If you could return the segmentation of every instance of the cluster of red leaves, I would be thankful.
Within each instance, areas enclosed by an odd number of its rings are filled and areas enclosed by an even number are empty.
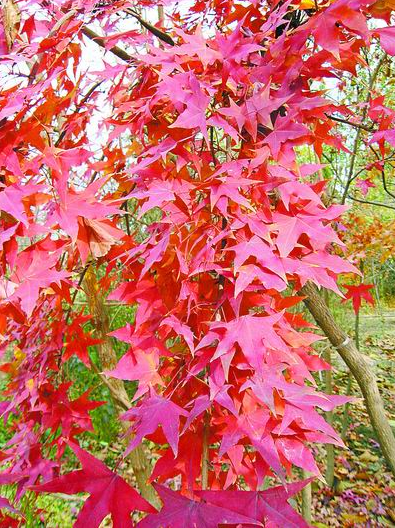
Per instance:
[[[329,410],[346,399],[317,392],[311,372],[329,368],[310,348],[318,336],[306,330],[312,327],[291,309],[302,300],[297,292],[308,280],[337,292],[336,276],[356,269],[331,252],[332,246],[341,243],[332,225],[345,208],[322,204],[323,182],[313,178],[322,165],[298,163],[297,148],[308,144],[320,156],[324,144],[345,149],[329,113],[349,114],[312,87],[312,82],[351,72],[363,61],[360,51],[378,36],[386,50],[393,51],[393,28],[370,31],[366,22],[371,13],[386,18],[373,0],[337,0],[316,10],[299,8],[299,2],[198,0],[187,12],[175,10],[171,18],[173,46],[158,42],[148,30],[113,34],[122,11],[130,2],[75,2],[20,2],[21,17],[12,50],[2,43],[2,67],[9,70],[0,96],[1,242],[0,326],[3,352],[17,343],[14,360],[2,367],[11,375],[1,411],[4,419],[14,413],[14,435],[1,455],[8,467],[1,477],[18,484],[17,499],[30,487],[39,491],[90,492],[76,526],[96,526],[111,512],[115,526],[128,526],[132,510],[152,510],[122,479],[75,445],[81,433],[93,429],[88,412],[101,402],[90,402],[86,393],[71,402],[67,384],[60,382],[62,363],[74,353],[89,366],[88,348],[97,341],[84,331],[86,316],[66,309],[83,267],[94,261],[106,269],[100,284],[110,300],[137,307],[135,322],[112,333],[131,347],[108,376],[139,382],[133,406],[124,416],[134,434],[128,452],[146,437],[157,444],[159,456],[151,477],[161,483],[179,476],[180,491],[155,485],[164,505],[161,512],[145,518],[140,525],[161,527],[234,525],[303,526],[305,522],[287,505],[287,498],[301,488],[296,484],[266,492],[257,491],[267,476],[277,475],[284,484],[294,465],[314,474],[319,473],[308,443],[321,442],[343,445],[337,434],[316,409]],[[125,63],[110,61],[87,69],[83,56],[83,27],[95,19],[111,37],[100,42],[109,49],[122,42],[134,50],[133,59]],[[81,471],[57,478],[65,445],[72,446],[84,467]],[[202,460],[205,441],[208,446],[208,492],[202,492]],[[156,207],[156,221],[139,229],[141,217]],[[130,223],[127,202],[137,203],[135,220]],[[392,139],[388,120],[378,141]],[[48,458],[55,445],[55,461]]]

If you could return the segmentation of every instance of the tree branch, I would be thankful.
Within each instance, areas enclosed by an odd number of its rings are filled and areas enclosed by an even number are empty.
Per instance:
[[[365,405],[382,451],[384,458],[395,477],[395,437],[388,421],[381,396],[378,387],[376,378],[371,368],[357,348],[355,344],[337,324],[327,306],[320,295],[316,286],[312,283],[307,283],[299,292],[305,296],[304,303],[326,336],[345,362],[356,380],[364,397]]]
[[[133,17],[146,29],[160,40],[172,46],[175,46],[175,43],[171,36],[166,33],[158,28],[154,26],[145,20],[136,12],[132,8],[128,8],[124,11],[129,14]]]
[[[108,311],[104,303],[105,298],[102,291],[100,290],[96,275],[92,267],[89,267],[83,281],[83,286],[86,293],[89,308],[89,312],[93,317],[93,323],[97,335],[101,342],[97,346],[99,358],[103,369],[110,370],[116,366],[118,360],[109,336],[110,329],[109,316]],[[154,506],[159,507],[160,503],[153,486],[148,482],[151,471],[151,465],[143,443],[140,443],[129,455],[132,468],[142,496]],[[130,407],[129,399],[123,381],[118,379],[113,379],[104,381],[104,376],[99,372],[97,372],[102,380],[110,390],[110,394],[114,399],[119,413]],[[125,432],[127,432],[127,425],[123,423]]]
[[[383,163],[382,165],[381,172],[383,187],[386,193],[390,196],[395,199],[395,195],[388,189],[386,179],[385,170],[385,166],[384,164],[385,160],[384,158],[382,159],[379,154],[372,145],[369,145],[370,150],[372,151],[379,162]]]
[[[351,160],[348,174],[341,201],[342,204],[344,204],[346,200],[350,186],[353,180],[355,165],[358,152],[362,129],[361,127],[358,127],[355,137],[351,156]],[[362,112],[362,121],[366,118],[368,111],[368,104],[371,96],[371,92],[379,74],[381,67],[386,59],[386,55],[383,55],[379,60],[376,67],[373,72],[370,78],[367,95],[366,94],[365,102],[366,104]]]
[[[361,203],[382,207],[390,209],[395,210],[395,206],[393,206],[379,202],[364,200],[359,199],[349,194],[347,194],[347,197],[354,201]]]
[[[82,26],[81,30],[83,34],[93,41],[101,47],[106,49],[105,42],[103,38],[90,28],[86,26]],[[122,60],[131,64],[135,64],[136,63],[135,59],[124,50],[118,46],[114,46],[108,49],[108,50]]]
[[[344,119],[325,113],[326,116],[330,119],[334,121],[348,125],[360,129],[370,132],[374,132],[375,131],[374,127],[370,126],[364,125],[361,123],[354,123],[345,119]]]

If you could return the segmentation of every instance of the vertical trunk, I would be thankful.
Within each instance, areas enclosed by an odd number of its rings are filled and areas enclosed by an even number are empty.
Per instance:
[[[203,439],[202,462],[202,479],[201,484],[202,490],[208,489],[208,482],[209,460],[209,449],[210,419],[209,415],[206,410],[204,419],[203,434]]]
[[[312,521],[312,490],[311,483],[310,483],[304,487],[301,493],[302,497],[302,515],[306,522],[310,525]],[[306,471],[303,470],[303,479],[307,479],[309,476]]]
[[[348,418],[349,408],[349,403],[346,403],[344,409],[343,418],[342,420],[341,437],[344,442],[347,436],[348,424],[349,416]],[[359,328],[359,312],[357,312],[355,318],[355,344],[358,351],[360,347]],[[348,397],[351,393],[352,387],[352,375],[350,371],[347,382],[346,394]]]
[[[334,481],[334,471],[335,459],[334,444],[326,444],[326,452],[327,456],[326,467],[326,477],[327,485],[332,488]],[[325,372],[325,390],[327,394],[333,394],[332,379],[332,372],[333,371],[329,370]],[[325,352],[324,358],[327,363],[331,364],[331,351],[329,347]],[[331,425],[333,424],[333,411],[326,412],[326,421]]]
[[[110,330],[109,316],[107,308],[105,304],[105,297],[100,291],[95,272],[91,265],[87,271],[83,281],[83,285],[87,298],[90,313],[93,317],[93,322],[97,337],[103,341],[98,346],[98,353],[102,368],[107,370],[112,369],[117,365],[117,358],[111,344],[111,340],[108,334]],[[130,453],[129,458],[141,495],[154,506],[159,507],[160,503],[154,489],[148,482],[151,473],[151,469],[149,460],[142,444],[141,444]],[[106,380],[106,384],[109,388],[119,414],[125,410],[123,405],[119,402],[128,402],[129,398],[122,380],[112,378]],[[126,433],[127,427],[125,423],[124,429]]]
[[[333,444],[326,444],[326,474],[325,474],[327,485],[332,489],[334,482],[335,450]],[[327,370],[329,371],[325,371],[325,390],[327,394],[333,394],[333,389],[332,370]],[[332,357],[330,345],[324,352],[324,358],[327,363],[332,366]],[[329,308],[329,291],[325,289],[323,291],[323,299],[327,307]],[[331,425],[333,424],[333,411],[326,412],[326,421]]]
[[[308,283],[299,291],[306,297],[304,301],[308,309],[331,343],[338,351],[350,370],[351,374],[355,377],[363,395],[367,411],[369,415],[372,426],[375,432],[384,457],[394,476],[395,476],[395,438],[387,418],[382,399],[377,384],[376,378],[369,365],[360,353],[355,344],[337,324],[329,310],[319,294],[317,287],[313,283]]]

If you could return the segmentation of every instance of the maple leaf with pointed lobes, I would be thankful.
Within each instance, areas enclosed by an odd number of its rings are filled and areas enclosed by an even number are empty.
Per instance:
[[[160,425],[167,440],[175,455],[177,457],[179,434],[179,424],[180,416],[188,416],[188,412],[168,399],[160,396],[151,388],[149,397],[145,398],[138,407],[134,407],[123,414],[122,419],[126,420],[130,420],[134,422],[131,429],[136,435],[128,446],[127,454],[140,444],[144,436],[154,433]]]
[[[274,253],[272,248],[258,236],[254,235],[248,240],[242,241],[235,245],[224,249],[224,251],[232,251],[235,253],[234,258],[234,268],[235,272],[239,271],[241,267],[250,257],[254,257],[261,266],[269,270],[285,280],[285,273],[283,264],[279,256]]]
[[[149,198],[140,208],[138,217],[140,218],[148,211],[156,207],[162,207],[164,203],[175,200],[174,185],[172,182],[164,181],[153,181],[149,186],[148,191],[140,191],[132,192],[130,196],[134,198],[140,199]]]
[[[221,458],[229,449],[238,444],[240,440],[247,438],[249,442],[259,453],[267,464],[283,479],[284,475],[279,456],[273,439],[271,434],[265,434],[265,428],[270,418],[269,412],[263,409],[258,409],[252,412],[245,411],[239,416],[230,415],[223,418],[222,422],[226,424],[226,428],[222,433],[222,439],[219,452]]]
[[[174,316],[170,315],[170,316],[163,319],[161,323],[161,327],[166,326],[171,329],[184,339],[193,355],[195,349],[194,342],[194,335],[191,329],[188,325],[183,323],[178,319]]]
[[[19,300],[22,309],[30,318],[40,294],[40,290],[49,286],[53,283],[59,283],[59,281],[65,279],[69,274],[63,270],[59,271],[54,269],[59,257],[58,253],[49,254],[44,251],[32,251],[26,250],[18,254],[16,261],[15,269],[11,277],[11,281],[14,285],[12,294],[8,298],[9,301]]]
[[[194,74],[190,73],[189,80],[188,92],[183,101],[185,103],[186,107],[169,127],[170,128],[187,128],[185,129],[199,128],[208,145],[209,142],[206,119],[206,111],[211,98],[202,91],[200,83]]]
[[[219,340],[213,359],[220,357],[233,349],[236,343],[238,343],[244,355],[252,367],[259,371],[262,367],[265,350],[269,348],[283,350],[287,348],[287,346],[274,329],[274,325],[280,321],[283,317],[283,313],[278,313],[273,315],[260,317],[261,316],[247,315],[243,316],[228,322],[215,322],[210,324],[210,330],[199,344],[196,350],[203,348],[210,345],[217,339]]]
[[[238,130],[241,131],[245,123],[246,119],[244,108],[235,103],[233,99],[229,99],[230,107],[225,107],[218,109],[218,112],[227,117],[229,117],[235,120],[237,124]]]
[[[287,182],[282,184],[277,188],[280,193],[282,201],[288,211],[289,209],[290,203],[299,202],[301,199],[311,201],[319,205],[322,205],[321,199],[315,191],[307,184],[296,181]]]
[[[328,436],[328,443],[332,443],[341,447],[343,447],[343,443],[342,441],[336,432],[312,406],[306,405],[299,403],[295,406],[287,403],[284,406],[284,411],[281,424],[273,430],[273,433],[281,436],[283,433],[293,422],[297,423],[302,422],[304,428],[309,428],[312,432],[319,431]]]
[[[304,520],[288,503],[288,499],[302,490],[313,479],[308,479],[303,481],[289,484],[285,487],[276,487],[261,491],[245,491],[237,490],[215,491],[196,491],[195,494],[205,500],[208,504],[212,504],[221,507],[223,506],[235,512],[250,517],[263,523],[267,520],[274,522],[278,527],[285,528],[308,528],[309,525]]]
[[[62,358],[62,362],[67,361],[74,354],[90,369],[90,360],[88,351],[88,347],[101,343],[101,340],[92,337],[92,331],[88,332],[84,332],[82,326],[87,322],[91,320],[93,316],[84,316],[82,310],[80,314],[76,315],[73,320],[68,326],[65,334],[64,351]]]
[[[164,310],[163,302],[158,295],[156,284],[149,279],[130,282],[123,282],[109,294],[108,300],[115,300],[129,304],[133,304],[138,302],[138,307],[135,320],[135,328],[137,329],[146,321],[151,317],[153,313],[160,315]]]
[[[368,178],[366,179],[358,179],[356,183],[356,185],[361,191],[364,197],[365,196],[368,194],[369,190],[369,188],[374,188],[377,186]]]
[[[222,57],[217,51],[216,51],[210,47],[202,31],[200,23],[196,28],[194,34],[188,34],[179,28],[175,28],[174,32],[180,36],[181,36],[184,42],[175,48],[175,52],[178,55],[184,55],[191,56],[196,55],[202,63],[206,67]]]
[[[133,173],[138,173],[156,161],[161,158],[165,159],[168,152],[169,152],[177,146],[177,142],[176,142],[170,137],[165,137],[159,144],[154,146],[143,152],[144,156],[137,164],[132,166],[130,169]],[[166,188],[172,183],[165,180],[160,182]],[[132,196],[135,196],[133,190],[131,194],[121,199],[124,200]],[[137,195],[140,191],[137,191]]]
[[[47,221],[47,225],[52,225],[57,223],[63,231],[69,235],[74,243],[77,241],[79,229],[81,229],[81,219],[91,221],[98,221],[103,220],[108,216],[120,213],[120,209],[112,204],[97,200],[96,195],[106,182],[102,179],[88,185],[82,192],[77,192],[71,188],[63,190],[59,188],[59,194],[62,196],[60,202],[56,204]],[[119,235],[123,235],[123,231],[119,231]]]
[[[63,383],[56,389],[49,383],[45,383],[39,388],[40,396],[40,404],[34,409],[42,413],[42,422],[45,429],[50,428],[53,433],[60,427],[62,428],[62,437],[71,439],[76,435],[86,431],[93,431],[92,422],[88,412],[104,404],[106,402],[92,401],[88,399],[91,389],[87,390],[75,400],[70,400],[67,393],[71,383]]]
[[[248,286],[252,284],[256,278],[259,282],[257,287],[261,288],[262,284],[267,289],[274,289],[280,292],[287,288],[287,283],[282,279],[272,273],[268,273],[264,271],[258,266],[251,264],[240,266],[238,271],[238,275],[235,282],[235,288],[234,292],[236,297],[243,291],[247,290]]]
[[[95,258],[99,258],[107,254],[114,243],[123,238],[124,234],[121,230],[113,226],[109,220],[97,220],[85,218],[78,218],[78,224],[79,228],[76,243],[83,263],[85,264],[90,253]]]
[[[271,85],[270,81],[263,90],[254,93],[251,97],[246,100],[244,106],[246,119],[245,126],[246,130],[251,134],[255,142],[257,135],[258,125],[260,125],[272,131],[273,127],[271,116],[272,112],[278,109],[289,99],[289,96],[281,98],[270,98]],[[286,138],[291,140],[291,137]]]
[[[164,385],[162,379],[158,372],[159,358],[158,353],[154,351],[150,352],[146,352],[139,349],[128,351],[119,361],[114,370],[105,371],[104,374],[111,377],[123,380],[138,381],[138,388],[133,397],[133,401],[137,400],[156,384]]]
[[[203,447],[203,437],[202,432],[203,426],[196,430],[192,430],[186,431],[180,438],[179,452],[176,458],[170,448],[166,450],[162,457],[156,463],[151,476],[151,481],[160,478],[162,482],[168,478],[172,478],[177,475],[182,474],[185,478],[189,489],[193,489],[196,481],[200,479],[201,464]]]
[[[204,501],[199,502],[188,498],[164,486],[154,483],[153,485],[158,493],[164,505],[161,511],[154,515],[150,515],[138,523],[137,528],[219,528],[217,527],[224,524],[235,525],[243,525],[264,526],[261,522],[255,519],[229,509],[228,505],[221,506],[209,504]]]
[[[353,307],[355,314],[358,314],[361,307],[362,299],[363,299],[374,307],[375,301],[370,291],[375,286],[371,284],[360,284],[356,286],[344,285],[347,290],[344,301],[342,300],[343,303],[352,298]]]
[[[333,3],[326,9],[318,13],[318,15],[312,18],[306,26],[312,29],[316,43],[336,57],[340,59],[339,53],[341,40],[345,38],[340,26],[346,27],[349,32],[360,36],[368,42],[369,33],[365,17],[359,10],[361,5],[361,1],[353,2],[349,0],[341,0]]]
[[[26,227],[29,224],[26,213],[24,201],[28,196],[36,195],[41,191],[45,190],[45,186],[30,182],[24,185],[17,185],[19,184],[10,185],[0,191],[0,210],[4,211],[11,215],[16,219],[23,223]]]
[[[311,135],[310,130],[305,126],[299,123],[295,123],[288,118],[277,118],[274,130],[267,135],[264,139],[263,142],[268,145],[274,157],[277,158],[284,143],[304,137],[307,137]]]
[[[324,226],[318,217],[300,214],[293,216],[289,216],[278,213],[273,214],[274,229],[278,229],[278,235],[276,241],[281,257],[287,257],[295,247],[301,235],[306,234],[309,238],[311,243],[315,249],[322,249],[330,242],[338,242],[338,237],[330,225]]]
[[[213,210],[215,206],[218,208],[221,213],[225,215],[227,212],[228,201],[230,200],[250,210],[254,210],[249,201],[240,193],[239,188],[243,186],[250,186],[252,182],[247,179],[242,180],[239,178],[227,177],[223,182],[218,185],[213,183],[210,186],[210,199],[211,209]]]
[[[90,493],[90,497],[85,502],[74,524],[74,528],[98,528],[102,521],[107,515],[111,514],[114,528],[124,528],[128,526],[132,526],[131,515],[135,510],[149,513],[156,510],[147,502],[128,484],[118,475],[110,470],[105,464],[73,443],[68,443],[82,464],[82,469],[64,475],[44,484],[29,488],[37,492],[62,493],[70,495],[82,492]]]

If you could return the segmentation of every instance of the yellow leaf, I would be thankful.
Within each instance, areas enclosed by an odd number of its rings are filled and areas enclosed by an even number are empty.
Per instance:
[[[20,10],[17,4],[14,0],[3,0],[2,15],[5,33],[6,43],[9,51],[11,50],[18,32],[20,22],[21,18]]]
[[[34,381],[32,377],[31,379],[27,380],[26,383],[26,387],[30,390],[32,390],[34,386]]]
[[[395,0],[378,0],[371,5],[370,8],[374,15],[384,15],[388,14],[391,10],[395,10]]]
[[[359,456],[359,461],[366,463],[373,463],[378,461],[378,457],[372,453],[366,450],[361,454]]]
[[[26,355],[19,347],[15,346],[14,351],[14,356],[17,361],[22,361],[26,356]]]
[[[55,292],[51,287],[47,287],[42,290],[44,294],[53,295]]]
[[[299,7],[302,9],[306,10],[309,9],[314,9],[316,8],[316,4],[314,0],[301,0]]]

